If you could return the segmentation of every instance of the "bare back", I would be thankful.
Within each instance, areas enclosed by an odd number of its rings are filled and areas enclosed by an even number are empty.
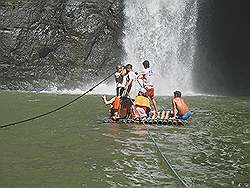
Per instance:
[[[182,116],[187,112],[189,111],[188,105],[186,103],[181,97],[177,97],[173,98],[173,108],[175,111],[175,107],[178,112],[177,113]]]

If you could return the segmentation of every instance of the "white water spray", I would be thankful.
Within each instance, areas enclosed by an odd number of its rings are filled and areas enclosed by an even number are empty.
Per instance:
[[[142,62],[146,59],[150,61],[155,77],[155,83],[156,95],[172,95],[174,90],[181,90],[186,95],[193,94],[192,75],[193,59],[196,43],[195,34],[197,15],[197,0],[138,0],[125,0],[125,14],[126,18],[125,27],[124,47],[127,54],[124,64],[129,63],[133,65],[135,70],[142,70]]]

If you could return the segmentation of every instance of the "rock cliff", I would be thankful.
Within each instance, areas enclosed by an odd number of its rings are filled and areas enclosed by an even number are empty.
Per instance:
[[[48,0],[44,1],[38,0],[2,0],[0,3],[0,89],[39,90],[54,86],[61,88],[73,89],[101,78],[114,70],[113,66],[117,63],[121,61],[123,55],[122,38],[122,33],[124,21],[123,8],[123,0]]]

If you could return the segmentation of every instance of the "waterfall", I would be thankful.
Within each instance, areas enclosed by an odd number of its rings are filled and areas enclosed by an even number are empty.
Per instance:
[[[150,61],[155,76],[155,95],[172,95],[173,91],[178,89],[186,95],[193,94],[194,93],[192,77],[193,58],[195,52],[196,42],[195,33],[197,17],[197,0],[125,0],[125,15],[126,19],[123,42],[126,53],[126,57],[124,60],[124,64],[130,63],[134,66],[134,70],[139,71],[143,69],[142,62],[146,59]]]

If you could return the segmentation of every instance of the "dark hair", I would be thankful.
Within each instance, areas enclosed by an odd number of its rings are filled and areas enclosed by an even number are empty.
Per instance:
[[[181,92],[179,91],[175,91],[174,94],[175,97],[181,97]]]
[[[130,68],[128,69],[132,69],[132,65],[131,64],[127,64],[125,67],[126,69]]]
[[[141,91],[139,91],[138,94],[139,97],[140,95],[145,97],[146,95],[147,94]]]
[[[117,70],[121,67],[123,67],[123,65],[122,64],[118,64],[116,67],[116,71]]]
[[[142,63],[144,67],[145,68],[149,68],[150,66],[149,62],[150,61],[146,60]]]

